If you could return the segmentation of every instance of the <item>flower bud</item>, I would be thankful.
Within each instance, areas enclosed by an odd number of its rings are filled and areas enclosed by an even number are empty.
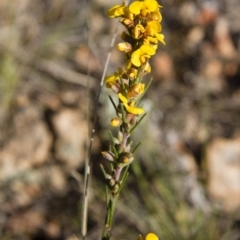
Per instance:
[[[114,161],[115,159],[113,153],[105,151],[102,151],[101,153],[104,158],[109,161]]]
[[[113,185],[111,189],[112,191],[112,192],[114,195],[118,193],[116,192],[118,192],[120,187],[119,184],[120,183],[116,183],[115,185],[114,183],[114,187]]]
[[[126,53],[133,51],[132,50],[132,45],[130,43],[126,42],[122,43],[120,43],[117,45],[117,49],[120,51],[122,51]]]
[[[153,233],[150,233],[146,235],[145,240],[159,240],[158,236]]]
[[[119,118],[114,118],[111,120],[111,124],[113,127],[117,127],[121,125],[122,124],[122,120]]]
[[[122,141],[123,137],[123,133],[120,131],[119,130],[117,135],[119,140]]]
[[[137,83],[139,84],[134,84],[130,90],[127,94],[128,97],[131,98],[136,97],[140,95],[144,92],[145,86],[145,84],[141,83]]]
[[[144,32],[146,31],[144,27],[140,24],[137,24],[133,30],[132,31],[132,36],[136,39],[138,39],[142,37]]]
[[[134,26],[134,21],[128,18],[122,18],[121,17],[120,22],[124,24],[125,26],[130,27]]]
[[[123,152],[120,156],[118,160],[118,165],[121,167],[126,166],[132,163],[134,159],[133,155],[131,153],[127,152]]]
[[[151,71],[151,67],[149,63],[150,62],[146,62],[143,66],[142,71],[143,76],[144,74],[152,72]]]
[[[128,71],[129,79],[132,80],[136,79],[138,72],[138,70],[134,68],[130,68]]]
[[[116,183],[116,181],[112,178],[108,180],[108,183],[110,187],[114,187],[114,186]]]

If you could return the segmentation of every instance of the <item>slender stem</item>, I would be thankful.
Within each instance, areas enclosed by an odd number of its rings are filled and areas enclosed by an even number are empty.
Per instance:
[[[119,194],[116,195],[111,197],[108,202],[107,209],[107,213],[105,221],[105,224],[102,236],[102,240],[109,240],[111,236],[112,225],[113,223],[113,218]]]

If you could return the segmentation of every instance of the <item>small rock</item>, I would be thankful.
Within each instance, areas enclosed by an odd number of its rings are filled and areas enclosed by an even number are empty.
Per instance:
[[[82,117],[80,113],[75,110],[65,108],[55,115],[52,119],[53,125],[56,132],[57,138],[55,146],[55,151],[56,157],[65,163],[70,169],[73,168],[79,167],[83,165],[85,159],[85,155],[84,146],[87,140],[87,123]]]
[[[173,60],[172,59],[168,53],[160,52],[162,53],[158,53],[153,59],[153,68],[157,76],[162,78],[164,80],[169,81],[173,80],[174,74],[173,64]],[[156,80],[158,79],[156,76]]]
[[[222,18],[221,18],[217,21],[214,34],[215,36],[215,38],[216,46],[218,50],[222,57],[227,58],[225,59],[230,59],[234,57],[236,52],[234,45],[229,33],[229,27],[227,22],[226,19]]]
[[[195,27],[193,28],[189,31],[189,32],[187,36],[186,46],[191,49],[196,47],[201,42],[204,37],[204,32],[202,27]]]
[[[224,82],[222,76],[223,69],[223,65],[219,59],[211,59],[205,62],[203,69],[203,73],[205,82],[204,84],[208,87],[210,91],[216,93],[222,91],[222,90],[224,86]]]
[[[225,210],[232,211],[240,207],[240,138],[228,139],[220,138],[213,140],[211,144],[207,146],[206,155],[206,159],[207,167],[209,174],[208,185],[208,189],[211,196],[215,199],[221,202]]]
[[[0,179],[7,179],[11,178],[24,171],[28,170],[37,165],[42,164],[47,160],[52,141],[51,135],[49,133],[47,128],[43,122],[37,121],[27,125],[26,124],[25,128],[15,130],[15,135],[11,138],[2,150],[0,150]]]

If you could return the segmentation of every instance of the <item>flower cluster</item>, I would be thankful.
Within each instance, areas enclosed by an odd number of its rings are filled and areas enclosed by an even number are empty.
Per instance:
[[[145,85],[142,81],[143,76],[151,71],[149,60],[156,52],[159,42],[165,44],[164,40],[164,36],[161,32],[162,29],[161,24],[162,17],[159,10],[161,7],[156,0],[138,0],[126,6],[125,0],[122,5],[116,5],[109,9],[108,14],[109,18],[119,18],[119,21],[125,26],[126,30],[121,36],[123,42],[119,43],[117,48],[126,54],[127,60],[124,69],[120,68],[112,75],[105,78],[105,82],[107,87],[112,89],[118,96],[118,105],[116,105],[111,97],[110,98],[116,112],[116,117],[111,120],[111,126],[120,128],[116,137],[109,132],[111,143],[108,151],[103,151],[102,156],[109,162],[109,168],[106,170],[101,164],[101,168],[106,181],[107,199],[107,212],[104,229],[102,236],[102,240],[109,240],[111,236],[112,221],[118,197],[127,177],[129,165],[133,162],[134,158],[133,154],[140,144],[140,141],[132,150],[132,143],[129,139],[131,134],[137,127],[146,114],[143,108],[139,106],[140,100],[146,91],[151,81]],[[155,234],[148,234],[144,239],[140,236],[138,240],[159,240]]]
[[[151,67],[148,60],[155,54],[158,46],[158,42],[165,44],[164,40],[164,36],[161,32],[162,28],[161,23],[162,17],[159,10],[161,7],[156,0],[144,0],[140,1],[135,1],[128,6],[126,6],[125,0],[122,5],[118,5],[114,6],[108,10],[108,16],[111,18],[119,18],[119,21],[125,26],[127,31],[122,33],[121,39],[122,37],[123,42],[119,43],[117,47],[118,49],[126,54],[127,58],[125,69],[120,68],[113,75],[106,77],[105,81],[107,87],[112,89],[116,93],[126,109],[130,113],[136,115],[142,114],[144,110],[136,107],[136,101],[144,92],[145,88],[145,84],[141,83],[142,77],[151,71]]]
[[[119,102],[117,106],[111,98],[110,98],[115,109],[117,116],[111,120],[111,125],[114,127],[119,127],[118,136],[114,137],[110,134],[112,142],[108,151],[103,151],[102,156],[107,160],[111,162],[112,167],[114,170],[111,174],[107,174],[103,168],[103,170],[105,177],[108,182],[108,186],[113,195],[117,195],[123,183],[123,175],[121,178],[121,173],[122,169],[130,164],[133,160],[133,153],[135,149],[131,151],[131,144],[133,143],[128,141],[131,133],[139,124],[145,115],[144,113],[144,109],[138,106],[140,100],[150,83],[146,86],[142,81],[142,77],[151,70],[149,62],[150,57],[155,54],[158,46],[158,42],[165,44],[164,40],[164,36],[161,32],[162,29],[161,24],[162,17],[160,11],[159,11],[161,7],[156,0],[141,0],[132,2],[128,7],[125,1],[120,5],[114,6],[108,10],[108,16],[111,18],[119,18],[119,20],[125,27],[127,31],[122,33],[121,37],[124,42],[119,43],[117,48],[121,51],[125,52],[127,59],[125,69],[120,68],[112,75],[105,78],[106,86],[118,94]],[[139,118],[142,113],[143,115]]]

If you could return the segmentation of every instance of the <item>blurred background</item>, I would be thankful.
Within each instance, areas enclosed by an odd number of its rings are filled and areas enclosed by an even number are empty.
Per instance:
[[[151,59],[152,73],[145,78],[146,83],[152,76],[154,80],[142,103],[149,114],[134,134],[135,143],[142,138],[142,144],[136,154],[136,160],[132,165],[126,186],[120,198],[115,217],[115,226],[112,239],[136,239],[140,233],[155,232],[163,240],[240,240],[240,234],[240,13],[240,2],[236,0],[161,0],[163,20],[162,24],[167,46],[160,45],[157,54]],[[106,15],[108,8],[115,4],[121,4],[121,1],[94,0],[90,2],[82,0],[18,0],[12,1],[0,0],[0,240],[72,240],[81,237],[81,220],[84,165],[88,143],[88,133],[91,126],[101,76],[117,21],[108,19]],[[105,193],[104,180],[98,164],[103,163],[100,152],[107,149],[109,123],[114,114],[113,108],[109,102],[108,95],[113,93],[103,88],[98,109],[98,117],[91,159],[93,171],[90,194],[89,206],[88,239],[100,239],[105,217]],[[112,74],[119,66],[123,66],[125,56],[113,49],[108,74]]]

